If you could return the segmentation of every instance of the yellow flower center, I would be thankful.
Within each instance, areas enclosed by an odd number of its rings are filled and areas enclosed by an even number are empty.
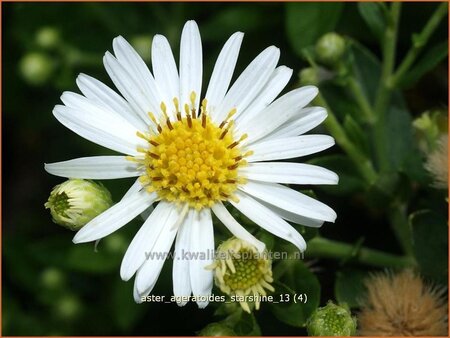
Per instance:
[[[174,98],[174,105],[176,109],[176,118],[170,119],[166,111],[166,105],[162,102],[161,107],[163,119],[158,122],[153,115],[149,114],[157,128],[157,133],[137,134],[148,142],[148,149],[137,149],[144,154],[143,158],[135,157],[144,167],[145,171],[140,180],[150,192],[156,191],[161,199],[172,202],[185,203],[197,209],[208,207],[221,200],[235,199],[233,194],[239,183],[244,183],[243,179],[238,177],[238,168],[246,164],[244,157],[251,153],[243,154],[238,144],[247,137],[244,135],[238,140],[234,139],[232,117],[236,110],[232,110],[220,125],[213,123],[206,111],[206,99],[202,103],[202,108],[199,117],[193,108],[195,100],[194,92],[191,96],[191,106],[185,105],[185,114],[183,118],[178,108],[178,100]]]

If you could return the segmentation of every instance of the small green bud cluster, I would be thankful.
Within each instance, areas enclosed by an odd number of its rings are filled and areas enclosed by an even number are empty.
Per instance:
[[[355,318],[351,316],[351,314],[347,307],[337,305],[330,301],[326,306],[316,309],[308,320],[307,325],[308,336],[351,336],[355,334],[357,326]]]

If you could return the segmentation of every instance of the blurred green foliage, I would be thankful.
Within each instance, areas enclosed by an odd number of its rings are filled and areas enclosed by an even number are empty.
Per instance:
[[[387,3],[94,3],[2,3],[3,43],[3,274],[3,335],[194,335],[210,323],[217,322],[238,335],[306,335],[305,323],[315,308],[333,298],[356,309],[363,292],[362,278],[375,268],[363,264],[358,251],[361,245],[398,255],[405,254],[417,261],[419,271],[435,282],[446,284],[447,270],[447,237],[445,193],[429,188],[430,178],[423,168],[423,158],[413,134],[412,119],[425,110],[444,107],[447,103],[447,27],[442,22],[427,40],[425,48],[392,91],[380,134],[370,133],[371,107],[375,105],[382,75],[382,46],[389,8]],[[105,149],[84,140],[57,123],[50,112],[64,90],[76,91],[75,78],[81,71],[111,84],[102,65],[103,52],[111,49],[112,39],[119,34],[130,40],[148,63],[151,38],[156,33],[167,35],[176,56],[182,26],[189,18],[198,21],[203,42],[205,87],[221,46],[234,31],[242,31],[246,34],[235,73],[239,74],[259,51],[272,44],[281,48],[281,63],[294,69],[294,75],[307,66],[317,70],[322,97],[319,105],[327,104],[341,125],[350,145],[356,145],[358,154],[371,160],[376,174],[365,176],[352,159],[344,142],[338,146],[309,161],[339,173],[340,185],[315,188],[317,197],[334,208],[339,216],[336,224],[327,224],[319,231],[321,236],[353,245],[352,254],[345,258],[315,260],[306,252],[306,261],[274,261],[277,293],[308,293],[308,304],[262,304],[262,309],[250,316],[232,305],[212,304],[200,311],[194,303],[180,309],[174,304],[135,304],[132,295],[132,282],[122,282],[119,275],[120,263],[128,244],[142,222],[139,218],[101,241],[96,252],[93,244],[72,245],[73,233],[54,224],[44,205],[53,186],[62,180],[44,172],[43,163],[109,153]],[[403,60],[411,45],[422,47],[425,38],[418,34],[440,3],[404,3],[402,11],[396,48],[397,63]],[[345,37],[347,50],[338,65],[316,65],[315,45],[322,34],[334,31]],[[239,220],[273,249],[292,252],[293,248],[243,219]],[[166,263],[153,294],[172,295],[171,262]],[[133,180],[104,181],[117,202]],[[308,241],[318,235],[318,230],[298,228]],[[230,236],[219,223],[215,234],[217,242]],[[376,154],[386,154],[387,164],[383,166]],[[296,87],[299,81],[294,76],[287,89]],[[390,224],[402,224],[391,232]],[[322,126],[317,132],[331,133]]]

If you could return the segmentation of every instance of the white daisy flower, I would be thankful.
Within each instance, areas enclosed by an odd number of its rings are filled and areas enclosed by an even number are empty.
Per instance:
[[[213,262],[214,240],[211,210],[234,236],[250,243],[263,252],[264,245],[237,222],[223,205],[228,202],[265,230],[296,245],[302,252],[306,247],[305,239],[286,221],[318,228],[325,221],[334,222],[337,214],[326,205],[297,191],[280,184],[337,184],[337,174],[323,168],[307,164],[274,161],[309,155],[331,147],[334,143],[333,137],[325,135],[302,135],[321,123],[327,116],[325,109],[318,107],[304,108],[317,94],[317,88],[309,86],[296,89],[276,99],[291,77],[292,69],[278,65],[280,51],[272,45],[260,53],[229,88],[244,33],[237,32],[228,39],[217,60],[204,99],[200,100],[202,89],[202,45],[197,23],[188,20],[183,29],[178,70],[167,38],[157,34],[152,41],[152,74],[140,57],[121,35],[113,40],[114,55],[108,52],[104,56],[104,66],[122,96],[99,81],[84,74],[79,75],[77,83],[83,95],[65,91],[61,98],[64,104],[55,106],[53,114],[64,125],[84,138],[125,155],[86,157],[45,165],[45,169],[51,174],[63,177],[94,179],[138,178],[122,200],[85,225],[74,237],[73,243],[94,241],[109,235],[129,222],[156,202],[155,208],[133,239],[123,259],[120,272],[123,281],[135,276],[134,296],[138,302],[152,291],[168,252],[175,240],[175,255],[173,269],[173,290],[176,297],[196,296],[199,307],[205,307],[213,285],[213,272],[204,268]]]

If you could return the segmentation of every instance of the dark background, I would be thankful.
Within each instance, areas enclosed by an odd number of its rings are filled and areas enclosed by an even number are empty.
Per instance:
[[[108,151],[81,138],[58,123],[51,113],[63,90],[77,91],[74,79],[79,72],[87,73],[111,85],[101,63],[103,52],[111,49],[112,39],[119,34],[130,40],[139,36],[150,37],[157,33],[167,35],[177,59],[179,39],[184,21],[194,18],[199,25],[203,43],[205,87],[218,53],[228,37],[237,30],[246,32],[237,67],[236,75],[265,47],[274,44],[281,49],[280,63],[295,69],[291,85],[295,85],[296,75],[306,64],[294,51],[287,37],[285,22],[287,5],[282,3],[59,3],[3,3],[2,72],[3,76],[2,109],[3,251],[2,277],[3,335],[192,335],[214,319],[214,305],[199,311],[194,303],[180,309],[174,304],[134,304],[132,297],[132,282],[122,282],[119,275],[120,260],[141,222],[137,220],[102,241],[98,253],[94,253],[92,244],[72,245],[73,233],[53,223],[44,205],[52,187],[63,180],[44,172],[43,164],[79,157],[104,154]],[[318,190],[318,197],[338,211],[339,218],[336,224],[324,227],[323,235],[352,243],[364,236],[366,245],[395,253],[399,251],[392,234],[381,226],[383,219],[375,212],[369,213],[361,207],[357,196],[344,200]],[[447,66],[445,61],[429,73],[417,84],[405,92],[410,111],[416,115],[429,108],[447,104]],[[409,47],[411,33],[419,30],[437,5],[404,3],[402,15],[398,51],[401,56]],[[379,48],[359,15],[355,3],[347,3],[336,30],[364,44],[376,55],[380,54]],[[264,335],[305,335],[305,330],[288,326],[276,320],[266,306],[255,315]],[[38,77],[35,83],[24,75],[19,66],[25,56],[37,52],[47,57],[53,68],[48,75]],[[323,302],[333,297],[334,276],[339,263],[324,260],[314,263],[321,285]],[[44,48],[36,42],[36,33],[44,27],[53,27],[60,35],[61,42],[54,48]],[[171,295],[171,263],[165,266],[153,293]],[[131,179],[105,182],[116,202],[131,184]],[[442,25],[433,39],[437,41],[447,38],[447,28]],[[146,53],[151,49],[149,39]],[[331,152],[340,152],[336,146]],[[80,57],[74,50],[85,56]]]

